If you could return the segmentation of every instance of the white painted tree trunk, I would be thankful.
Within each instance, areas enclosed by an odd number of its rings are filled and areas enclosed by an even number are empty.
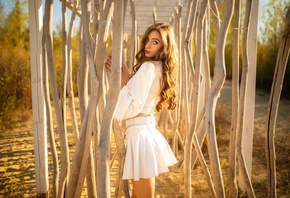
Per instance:
[[[47,18],[45,18],[44,47],[44,53],[49,69],[49,76],[51,81],[52,95],[57,117],[57,125],[61,138],[61,174],[58,188],[58,160],[55,147],[52,151],[53,155],[55,178],[54,177],[55,187],[54,197],[63,197],[65,192],[66,197],[80,197],[84,184],[85,177],[87,176],[89,197],[110,197],[110,169],[109,165],[110,155],[109,149],[111,133],[112,117],[119,91],[119,81],[109,82],[104,83],[104,61],[106,57],[106,45],[112,12],[112,0],[105,1],[97,0],[81,0],[82,15],[80,39],[81,61],[78,76],[78,82],[81,120],[82,125],[78,139],[78,130],[73,99],[73,90],[71,78],[71,42],[73,14],[67,42],[65,27],[63,34],[64,70],[61,94],[59,98],[53,67],[51,16],[51,12],[52,0],[47,0]],[[188,13],[187,24],[183,30],[185,34],[181,35],[182,5],[175,6],[173,25],[180,50],[180,69],[178,75],[180,87],[178,109],[170,114],[160,115],[160,119],[164,119],[164,128],[166,132],[166,121],[171,118],[174,131],[173,148],[175,154],[179,153],[178,146],[185,150],[178,165],[184,164],[185,197],[191,197],[191,171],[197,158],[200,162],[213,197],[224,197],[225,195],[218,153],[215,126],[215,109],[220,92],[225,80],[225,69],[224,50],[226,37],[233,10],[233,0],[210,1],[211,9],[208,13],[214,20],[217,34],[215,67],[213,85],[211,86],[207,48],[207,32],[204,11],[202,5],[209,3],[205,1],[197,1],[189,0],[188,5]],[[243,133],[240,132],[239,142],[245,138],[245,131],[252,131],[254,110],[255,80],[255,71],[251,72],[256,61],[255,51],[257,27],[257,0],[253,4],[253,15],[250,22],[249,39],[245,49],[253,50],[248,57],[249,75],[244,74],[245,78],[241,90],[245,92],[241,101],[245,101],[241,116],[239,120]],[[113,70],[109,74],[111,79],[119,79],[122,55],[123,27],[123,20],[126,1],[115,0],[114,22],[113,29],[114,33],[113,42]],[[231,151],[229,159],[230,173],[230,197],[236,197],[237,193],[236,189],[235,140],[236,122],[238,112],[234,110],[238,103],[238,53],[234,55],[236,62],[233,73],[233,101],[232,106]],[[73,118],[73,130],[78,141],[72,164],[69,179],[69,166],[65,116],[66,96],[65,89],[67,81],[70,111]],[[124,160],[125,147],[122,132],[114,129],[119,159],[119,170],[115,192],[115,198],[120,196],[125,191],[125,197],[129,197],[128,182],[121,179]],[[267,143],[269,147],[269,175],[271,182],[271,191],[275,186],[275,175],[274,147],[271,143],[274,137],[275,114],[269,115],[269,126]],[[239,160],[242,165],[242,172],[248,186],[251,169],[251,160],[247,160],[247,152],[251,158],[252,134],[246,136],[250,137],[249,146],[239,144]],[[134,10],[134,1],[130,0],[132,15],[132,25],[129,68],[134,65],[134,57],[137,47],[137,22]],[[200,147],[203,143],[206,131],[213,179],[212,183],[210,173],[203,157]],[[49,96],[49,86],[45,87],[47,110],[50,119],[51,115]],[[194,34],[196,58],[192,60],[191,38]],[[50,134],[50,145],[54,143],[52,119],[48,127]],[[217,4],[222,5],[222,10],[226,7],[223,20],[220,20]],[[93,16],[93,33],[90,32],[90,15]],[[272,98],[272,106],[277,100],[277,91]],[[90,101],[87,105],[88,97],[88,83],[90,83]],[[64,6],[63,8],[63,27],[66,23]],[[241,150],[247,147],[251,149],[243,154]],[[97,184],[94,178],[94,169],[98,170],[96,174]],[[254,196],[250,186],[249,198]],[[92,142],[92,133],[94,133],[94,152]],[[90,77],[88,81],[88,64],[90,68]],[[271,113],[276,111],[278,107],[273,107]],[[201,14],[196,24],[197,14]],[[38,142],[35,147],[43,145]],[[232,48],[236,49],[239,45],[236,40],[237,46]],[[206,98],[206,108],[203,103]],[[68,80],[64,79],[69,73]],[[195,79],[193,84],[190,78]],[[246,121],[244,114],[248,115]],[[115,162],[113,157],[111,165]],[[235,0],[236,1],[239,7],[239,0]],[[236,12],[237,17],[241,12]],[[219,21],[223,21],[221,27]],[[240,27],[236,24],[235,29]],[[192,66],[195,61],[196,67]],[[249,175],[245,174],[248,169]],[[109,93],[108,97],[104,92]]]
[[[44,46],[46,49],[47,54],[45,55],[46,57],[48,68],[48,72],[49,74],[53,101],[56,115],[56,119],[59,133],[60,137],[61,162],[61,170],[60,174],[59,181],[58,197],[63,197],[67,186],[67,179],[69,171],[69,162],[67,136],[64,119],[63,112],[64,114],[61,104],[60,98],[58,94],[57,86],[54,68],[54,63],[52,39],[52,5],[53,5],[51,0],[47,0],[45,5],[46,5],[45,12],[46,10],[45,17],[44,30],[43,34]]]
[[[53,194],[52,192],[53,197],[57,197],[58,193],[59,183],[59,167],[57,151],[55,138],[54,133],[53,121],[52,108],[50,97],[49,88],[48,68],[47,67],[46,54],[47,54],[43,48],[44,54],[43,52],[44,58],[44,70],[43,74],[44,78],[44,83],[45,98],[47,114],[47,128],[49,136],[49,140],[51,155],[53,162],[53,183],[52,181],[53,187]]]
[[[254,124],[255,104],[256,76],[257,54],[257,41],[258,19],[258,12],[259,0],[253,1],[249,27],[248,48],[248,54],[249,68],[247,80],[247,86],[245,94],[245,105],[243,123],[242,147],[244,154],[246,164],[249,176],[251,179],[252,165],[253,139],[254,129]],[[245,186],[242,175],[240,173],[239,178],[239,187],[245,191]]]
[[[43,26],[42,19],[42,0],[32,0],[28,2],[29,4],[29,20],[30,24],[29,28],[30,42],[30,48],[31,74],[32,96],[33,123],[34,141],[35,166],[36,182],[36,189],[37,197],[48,196],[49,185],[48,181],[48,157],[47,146],[46,111],[44,95],[43,78],[42,50],[40,50],[42,47],[42,30]]]
[[[250,19],[253,3],[252,5],[252,0],[250,0],[246,2],[246,9],[244,21],[243,33],[242,37],[243,41],[243,48],[242,59],[243,67],[241,83],[240,88],[240,93],[239,106],[238,110],[239,112],[238,116],[237,135],[237,157],[239,164],[241,173],[243,177],[246,187],[246,189],[248,197],[255,197],[254,191],[252,186],[250,177],[247,168],[244,152],[242,143],[243,131],[244,133],[243,124],[246,115],[245,114],[245,108],[246,106],[245,99],[247,91],[246,91],[248,84],[249,65],[248,50],[248,35]]]
[[[229,187],[228,196],[234,198],[238,196],[238,191],[236,177],[237,165],[236,160],[237,162],[236,155],[236,141],[237,129],[238,115],[238,111],[237,107],[239,106],[239,59],[240,55],[239,50],[240,36],[239,38],[240,30],[240,9],[241,5],[240,0],[235,0],[235,8],[233,20],[233,33],[232,64],[232,114],[230,134],[229,160],[228,174],[229,180]]]
[[[157,17],[156,8],[154,5],[153,11],[153,15],[152,13],[153,17],[153,24],[156,24],[157,20]],[[155,3],[156,5],[156,2]]]
[[[130,0],[130,5],[132,21],[131,38],[130,47],[129,64],[128,68],[130,72],[131,73],[132,73],[132,69],[134,64],[135,64],[135,55],[138,49],[138,39],[137,24],[135,8],[134,0]]]
[[[203,65],[203,33],[204,29],[203,28],[208,1],[206,0],[201,3],[199,12],[197,18],[196,45],[196,53],[195,58],[196,56],[195,74],[193,80],[194,87],[193,91],[192,108],[195,111],[192,111],[190,126],[190,130],[188,132],[185,140],[184,157],[184,175],[185,193],[185,197],[192,197],[191,188],[191,168],[192,144],[194,144],[196,150],[205,173],[211,184],[209,173],[205,161],[202,156],[201,150],[196,135],[197,127],[197,123],[200,110],[198,109],[200,108],[199,103],[200,99],[201,69]],[[213,197],[215,194],[213,191]]]
[[[77,119],[75,109],[75,104],[73,88],[72,73],[72,41],[74,26],[75,17],[76,17],[78,1],[75,1],[73,7],[73,11],[71,17],[67,39],[68,51],[67,49],[68,69],[68,80],[67,78],[68,83],[67,88],[68,102],[69,112],[71,116],[72,125],[73,131],[73,133],[75,137],[75,144],[77,144],[79,135],[79,131],[77,123]],[[95,169],[93,161],[93,154],[92,147],[90,147],[90,153],[88,166],[87,171],[88,171],[87,176],[87,188],[88,196],[91,197],[95,197],[96,195],[95,174]]]
[[[215,111],[218,98],[226,77],[225,64],[225,42],[227,33],[231,19],[233,14],[234,2],[233,0],[226,0],[226,8],[222,22],[221,27],[218,31],[217,34],[216,46],[214,74],[212,86],[209,92],[208,99],[206,105],[206,121],[207,141],[210,160],[211,166],[211,172],[212,170],[214,184],[217,197],[225,197],[224,186],[221,170],[219,156],[218,152],[216,135],[215,120]]]
[[[122,178],[124,166],[125,157],[126,149],[124,142],[124,134],[121,128],[117,122],[118,121],[114,121],[113,124],[113,130],[116,143],[118,158],[118,164],[119,168],[118,169],[118,173],[115,190],[115,194],[114,197],[117,198],[122,196],[122,190],[124,193],[125,198],[130,198],[129,188],[129,184],[128,180],[122,180]]]
[[[75,137],[75,141],[76,143],[79,135],[79,130],[77,124],[77,120],[75,108],[74,95],[73,87],[72,70],[72,54],[73,56],[72,47],[72,40],[74,27],[74,23],[76,15],[77,9],[77,1],[74,2],[73,10],[70,21],[69,26],[67,38],[67,46],[68,44],[67,56],[68,64],[67,62],[68,68],[68,77],[67,82],[68,80],[67,90],[68,100],[69,112],[71,117],[72,123],[73,133]]]
[[[189,112],[189,104],[188,100],[189,96],[188,91],[189,84],[188,77],[188,67],[186,64],[185,54],[184,47],[184,42],[181,42],[186,38],[182,38],[182,32],[181,28],[182,24],[182,16],[181,18],[182,7],[183,6],[180,5],[176,6],[175,21],[175,25],[176,39],[178,47],[178,49],[183,49],[179,51],[179,65],[181,69],[179,69],[180,77],[180,96],[179,100],[180,106],[179,117],[179,131],[182,132],[183,137],[185,137],[189,130],[190,117]]]
[[[80,136],[74,156],[72,164],[71,176],[69,182],[69,190],[65,197],[78,197],[81,195],[81,191],[83,187],[84,178],[87,173],[88,163],[90,158],[91,152],[90,153],[91,145],[91,136],[93,129],[93,121],[95,121],[96,115],[96,111],[98,103],[100,96],[100,90],[102,78],[98,78],[94,60],[94,48],[92,44],[90,39],[89,22],[88,18],[89,14],[88,7],[88,1],[82,1],[82,20],[84,33],[84,37],[88,54],[88,58],[90,67],[91,93],[90,101],[83,120],[82,125]],[[98,35],[104,35],[105,38],[108,31],[103,31],[108,28],[108,23],[102,21],[101,26],[101,30],[103,33]],[[101,43],[103,44],[98,46],[97,50],[103,50],[105,43]],[[111,1],[108,1],[106,5],[108,11],[111,6]],[[109,12],[106,12],[103,17],[109,16]]]
[[[62,29],[61,33],[62,37],[62,70],[61,77],[60,98],[62,115],[62,119],[64,128],[64,133],[67,134],[67,100],[66,93],[67,89],[68,69],[68,55],[67,36],[67,30],[66,23],[67,25],[66,8],[66,1],[64,0],[62,0]]]
[[[97,183],[98,189],[98,197],[110,198],[110,182],[109,167],[110,153],[109,153],[113,114],[118,100],[120,88],[121,81],[120,80],[120,74],[122,63],[123,39],[123,26],[124,22],[123,18],[124,14],[124,1],[114,0],[114,16],[119,16],[114,18],[113,25],[113,40],[112,63],[112,69],[110,79],[110,85],[107,100],[107,104],[105,107],[102,119],[99,145],[97,149],[97,160],[98,166],[97,171],[98,179]]]
[[[47,121],[48,125],[47,127],[49,134],[50,149],[51,151],[53,163],[53,197],[57,197],[59,188],[59,163],[55,139],[54,136],[54,130],[53,121],[52,108],[50,94],[49,84],[48,67],[47,55],[48,55],[46,44],[46,39],[43,39],[43,58],[44,70],[43,74],[44,78],[44,83],[45,97],[47,113]],[[45,24],[49,21],[48,18],[52,17],[52,11],[50,2],[46,1],[45,12],[44,19],[44,31],[47,32],[49,31],[48,28],[50,26]]]
[[[267,114],[266,129],[265,149],[266,151],[268,183],[267,182],[268,194],[268,198],[273,198],[277,197],[276,184],[276,165],[275,142],[275,130],[278,110],[281,92],[282,92],[283,82],[284,78],[290,51],[290,41],[289,37],[290,33],[290,9],[288,9],[286,16],[284,27],[280,41],[278,53],[272,85]]]
[[[77,79],[78,89],[79,104],[80,118],[81,123],[84,117],[85,111],[87,107],[88,97],[88,56],[86,52],[85,40],[83,38],[83,28],[81,24],[80,33],[80,40],[79,38],[80,46],[80,65],[78,69]]]

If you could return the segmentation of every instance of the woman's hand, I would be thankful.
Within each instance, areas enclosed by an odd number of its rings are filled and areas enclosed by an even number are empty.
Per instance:
[[[109,56],[106,61],[105,64],[106,68],[110,71],[111,71],[112,63],[112,61],[111,56]]]
[[[130,78],[130,73],[128,68],[124,60],[122,61],[121,76],[121,87],[125,86],[129,80]]]
[[[129,69],[128,68],[126,64],[124,58],[122,62],[121,73],[121,88],[129,81],[130,77]],[[108,56],[108,57],[105,63],[105,67],[110,71],[112,70],[112,60],[111,56]]]

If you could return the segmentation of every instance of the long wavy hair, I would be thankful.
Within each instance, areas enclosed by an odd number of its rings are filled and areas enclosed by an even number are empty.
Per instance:
[[[175,38],[172,26],[166,23],[157,23],[147,28],[147,29],[141,41],[139,50],[135,57],[136,59],[136,64],[133,68],[133,76],[137,72],[143,63],[147,61],[161,61],[163,64],[162,85],[160,95],[160,101],[157,103],[156,108],[157,112],[161,111],[163,107],[167,106],[167,109],[172,110],[176,107],[176,69],[178,65],[178,51],[176,46]],[[163,46],[160,50],[155,57],[151,58],[145,57],[145,47],[148,39],[148,35],[153,31],[157,31],[161,36],[161,41]]]

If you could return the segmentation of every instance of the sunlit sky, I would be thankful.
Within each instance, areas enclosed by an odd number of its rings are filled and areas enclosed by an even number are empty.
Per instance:
[[[54,4],[53,9],[53,28],[56,29],[57,25],[59,25],[61,22],[61,17],[62,19],[61,12],[61,1],[59,0],[54,0],[53,3]],[[15,2],[14,1],[16,0],[1,0],[4,6],[5,12],[8,13],[10,9],[14,6]],[[71,13],[70,9],[67,9],[67,19],[69,23]],[[43,12],[44,15],[45,0],[42,0]],[[78,25],[80,20],[79,18],[80,17],[76,17],[76,21]]]
[[[57,25],[61,23],[61,1],[59,0],[55,0],[53,1],[54,7],[53,14],[54,12],[53,19],[53,28],[56,29]],[[2,2],[4,5],[5,11],[8,12],[14,5],[14,0],[2,0]],[[263,16],[264,15],[263,12],[266,5],[269,0],[260,0],[259,3],[259,16]],[[265,17],[259,17],[259,31],[260,29],[260,28],[263,24],[265,20]],[[67,14],[68,13],[67,17],[68,23],[69,23],[71,12],[68,8],[67,10]],[[78,25],[80,20],[79,17],[76,17],[76,23],[78,27]],[[42,0],[43,4],[43,8],[44,8],[45,2],[45,0]]]

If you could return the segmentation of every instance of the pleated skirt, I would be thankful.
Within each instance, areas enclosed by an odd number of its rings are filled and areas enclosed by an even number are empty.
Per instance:
[[[127,143],[125,161],[124,166],[123,179],[133,179],[137,181],[141,178],[151,178],[157,176],[162,173],[169,171],[168,167],[171,166],[177,162],[177,160],[172,151],[172,150],[167,141],[164,137],[156,128],[156,124],[154,116],[141,117],[138,117],[130,119],[126,121],[126,141]]]

